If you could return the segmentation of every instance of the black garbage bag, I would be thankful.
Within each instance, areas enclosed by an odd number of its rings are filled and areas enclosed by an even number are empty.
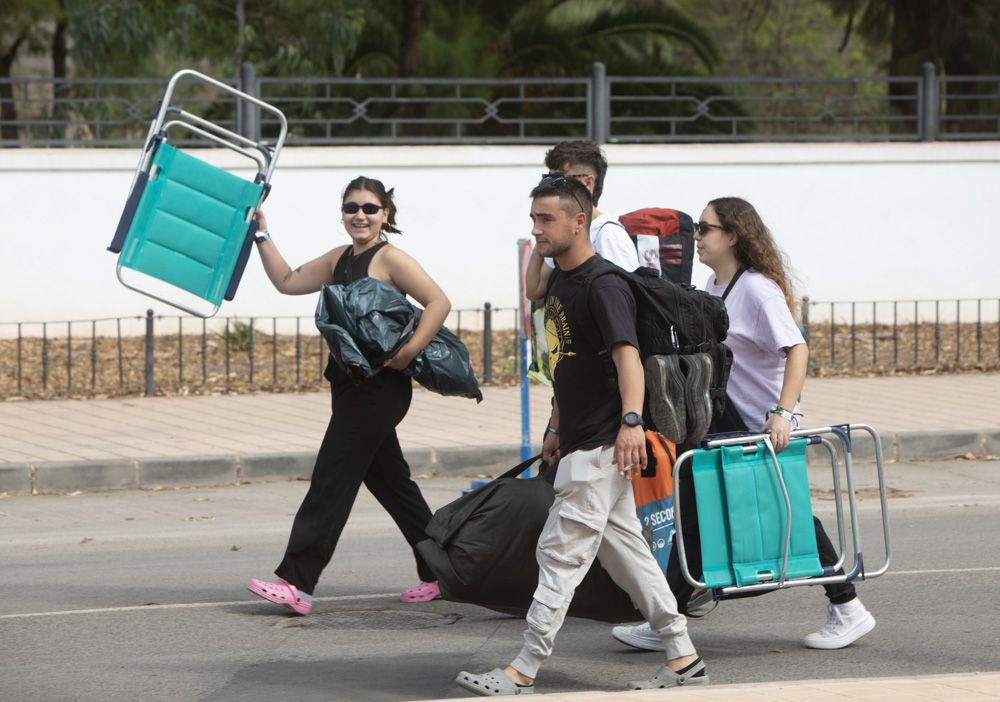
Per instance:
[[[363,382],[382,370],[385,361],[392,358],[409,339],[420,318],[421,310],[413,305],[398,290],[386,283],[367,277],[346,285],[323,285],[316,311],[316,324],[331,350],[335,362],[357,382]],[[427,345],[403,371],[426,388],[443,395],[469,397],[481,402],[482,395],[470,363],[468,351],[464,344],[446,328],[442,327]]]
[[[415,546],[436,576],[444,599],[469,603],[524,617],[530,605],[539,580],[535,549],[555,496],[552,486],[540,478],[520,479],[515,477],[539,458],[537,456],[512,469],[497,479],[437,510],[426,528],[427,538]],[[567,615],[609,622],[635,621],[643,618],[629,598],[596,560],[574,595]]]
[[[371,278],[367,277],[348,285],[325,285],[321,288],[315,316],[316,326],[328,344],[335,363],[358,383],[367,380],[382,369],[384,362],[392,357],[410,337],[417,318],[416,310],[394,287]]]
[[[446,396],[458,396],[472,398],[482,402],[482,395],[470,363],[468,348],[448,328],[442,327],[427,345],[404,370],[405,374],[415,378],[423,387]]]

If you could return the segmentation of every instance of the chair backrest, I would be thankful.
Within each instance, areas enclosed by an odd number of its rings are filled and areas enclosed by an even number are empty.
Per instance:
[[[747,452],[739,445],[694,451],[693,468],[703,564],[704,582],[711,588],[750,585],[779,579],[784,557],[787,516],[786,503],[769,453],[760,441],[755,451]],[[806,439],[793,439],[785,450],[778,454],[781,471],[791,504],[792,522],[787,578],[792,579],[822,575],[823,569],[819,562],[806,465]]]
[[[248,232],[247,212],[258,204],[264,185],[246,180],[205,162],[166,143],[161,143],[153,156],[149,179],[146,183],[119,258],[120,264],[173,285],[216,305],[220,304],[227,290]]]

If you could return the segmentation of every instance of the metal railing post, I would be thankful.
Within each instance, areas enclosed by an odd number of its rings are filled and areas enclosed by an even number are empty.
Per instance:
[[[16,361],[17,365],[17,395],[22,396],[23,394],[23,374],[22,351],[23,342],[22,331],[22,323],[18,321],[17,326]]]
[[[605,65],[601,62],[594,62],[592,66],[591,87],[591,97],[592,101],[591,110],[592,122],[589,130],[591,139],[599,144],[606,143],[609,137],[610,125],[610,94]]]
[[[155,384],[154,379],[154,343],[155,339],[154,334],[154,311],[151,309],[147,309],[145,327],[145,396],[152,396],[154,393]]]
[[[484,302],[484,309],[483,332],[483,382],[486,384],[492,383],[492,307],[490,302]]]
[[[925,61],[922,65],[921,90],[921,98],[919,110],[920,140],[926,142],[935,141],[938,133],[940,104],[935,64]]]

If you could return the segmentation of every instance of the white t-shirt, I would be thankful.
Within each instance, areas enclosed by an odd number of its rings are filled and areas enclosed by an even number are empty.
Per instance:
[[[593,218],[590,228],[590,236],[592,244],[596,253],[606,260],[617,265],[627,271],[633,271],[640,266],[639,258],[635,245],[625,229],[619,222],[618,218],[603,212],[599,217]],[[555,267],[554,261],[550,258],[544,258],[546,264],[551,268]]]
[[[786,349],[805,341],[788,308],[782,290],[773,280],[751,269],[744,272],[734,285],[725,301],[730,323],[728,334],[724,343],[733,351],[734,361],[727,387],[727,396],[750,431],[757,431],[765,423],[767,411],[774,408],[780,397],[786,359]],[[706,291],[720,298],[727,287],[715,284],[714,274],[706,284]]]

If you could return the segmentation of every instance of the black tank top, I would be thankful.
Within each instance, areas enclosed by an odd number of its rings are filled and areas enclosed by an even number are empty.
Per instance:
[[[373,246],[356,257],[353,252],[353,247],[348,247],[335,264],[333,274],[333,284],[345,285],[367,277],[370,263],[376,253],[389,243],[384,241]],[[323,376],[331,382],[334,395],[338,395],[342,391],[351,387],[355,384],[351,377],[337,366],[331,353]],[[381,372],[375,377],[390,375],[389,373]]]
[[[384,241],[368,249],[356,257],[352,247],[348,247],[340,257],[335,265],[333,273],[333,284],[347,284],[363,278],[368,277],[368,267],[375,254],[389,243]]]

